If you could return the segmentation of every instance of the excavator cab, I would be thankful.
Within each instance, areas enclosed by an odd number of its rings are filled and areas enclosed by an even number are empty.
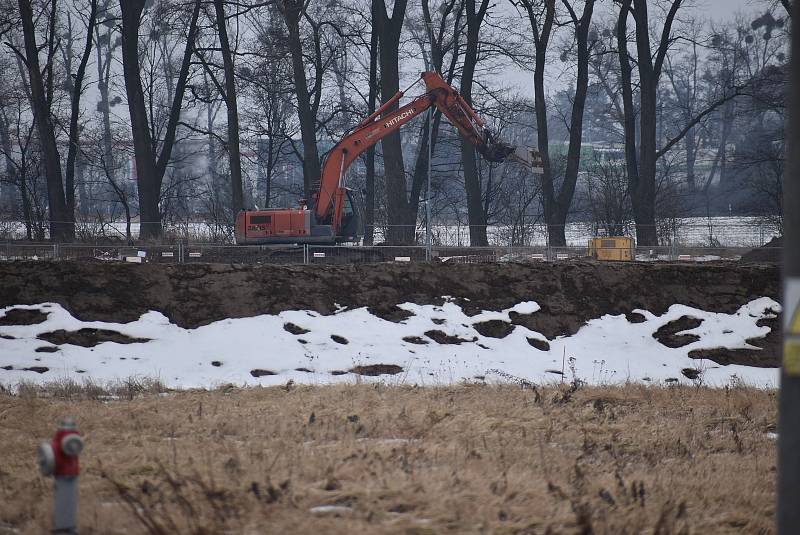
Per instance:
[[[362,203],[361,196],[356,192],[348,188],[345,195],[342,206],[342,216],[341,229],[339,234],[336,238],[336,242],[357,242],[363,234]]]

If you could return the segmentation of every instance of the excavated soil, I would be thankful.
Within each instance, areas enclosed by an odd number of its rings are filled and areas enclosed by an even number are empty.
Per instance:
[[[624,314],[633,322],[642,320],[631,312],[638,307],[660,315],[672,304],[679,303],[714,312],[731,313],[754,298],[765,296],[780,301],[780,275],[778,265],[726,262],[697,264],[675,263],[598,263],[594,262],[517,264],[513,263],[466,264],[447,265],[415,263],[303,266],[198,264],[183,265],[64,262],[14,262],[0,264],[0,307],[53,301],[59,303],[81,320],[131,321],[150,310],[160,311],[180,326],[192,328],[229,317],[244,317],[307,308],[327,315],[342,307],[368,307],[371,311],[389,321],[400,321],[411,314],[397,307],[400,303],[442,304],[442,296],[452,296],[469,315],[484,310],[500,310],[528,300],[535,300],[542,310],[530,315],[511,313],[512,324],[525,326],[550,338],[574,333],[588,320],[607,314]],[[754,342],[766,350],[742,357],[729,349],[709,357],[718,362],[756,361],[763,366],[778,366],[780,334],[775,327],[768,337]],[[489,336],[504,336],[512,326],[491,323],[482,326]],[[284,327],[291,333],[295,326],[288,324]],[[439,343],[460,343],[444,339]]]
[[[100,329],[84,328],[77,331],[73,331],[59,330],[42,334],[37,337],[40,339],[49,342],[55,345],[68,344],[86,347],[93,347],[104,342],[114,342],[123,344],[144,343],[150,340],[146,338],[136,338],[127,336],[115,331]]]
[[[12,308],[6,312],[4,316],[0,318],[0,326],[29,325],[43,323],[49,315],[38,310],[32,310],[16,308]]]
[[[683,316],[680,318],[670,322],[657,330],[653,335],[654,338],[664,345],[671,348],[679,348],[699,340],[699,336],[692,334],[676,334],[682,331],[696,328],[702,324],[702,320],[687,316]]]
[[[758,248],[756,248],[742,256],[741,260],[747,262],[763,262],[778,263],[781,261],[783,252],[783,237],[774,237],[769,242]]]

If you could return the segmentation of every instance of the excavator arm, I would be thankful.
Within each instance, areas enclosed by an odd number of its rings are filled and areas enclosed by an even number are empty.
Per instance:
[[[323,165],[319,189],[314,200],[316,221],[331,223],[335,229],[339,227],[346,188],[345,177],[348,169],[358,156],[375,144],[433,106],[440,110],[468,141],[474,145],[480,154],[489,161],[498,162],[510,157],[531,165],[530,161],[515,154],[515,147],[494,140],[489,130],[466,101],[435,72],[422,72],[421,77],[426,86],[426,92],[405,105],[389,113],[384,113],[403,96],[404,92],[400,91],[346,135],[328,154]]]

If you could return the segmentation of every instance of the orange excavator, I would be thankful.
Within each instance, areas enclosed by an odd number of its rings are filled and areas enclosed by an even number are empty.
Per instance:
[[[468,141],[472,143],[485,159],[494,162],[512,159],[532,168],[539,166],[536,151],[532,149],[519,149],[494,139],[490,131],[464,99],[435,72],[423,72],[420,76],[426,87],[426,92],[405,105],[382,116],[389,108],[404,96],[405,91],[400,91],[360,123],[329,151],[324,161],[318,190],[313,196],[310,210],[302,200],[298,209],[245,210],[236,215],[235,235],[237,244],[270,244],[305,243],[326,244],[358,241],[362,233],[359,205],[346,185],[346,172],[358,156],[382,139],[433,106],[440,110]]]

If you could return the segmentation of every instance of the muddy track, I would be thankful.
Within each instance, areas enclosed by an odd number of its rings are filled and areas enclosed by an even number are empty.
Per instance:
[[[244,317],[293,309],[309,309],[331,314],[338,306],[355,307],[368,306],[376,314],[397,322],[405,313],[394,305],[405,302],[440,303],[445,295],[456,297],[467,313],[507,308],[527,299],[537,301],[543,310],[535,314],[514,316],[514,321],[552,338],[576,332],[587,320],[606,314],[626,314],[639,307],[660,314],[676,302],[710,311],[731,313],[752,299],[764,296],[780,300],[780,271],[776,264],[718,263],[693,264],[669,263],[595,263],[591,262],[519,264],[510,263],[441,265],[417,263],[326,266],[287,266],[204,264],[177,265],[65,262],[17,262],[0,264],[0,306],[56,301],[82,320],[131,321],[150,310],[158,310],[182,327],[194,327],[229,317]],[[777,365],[778,332],[774,332],[758,344],[765,348],[761,365]]]

